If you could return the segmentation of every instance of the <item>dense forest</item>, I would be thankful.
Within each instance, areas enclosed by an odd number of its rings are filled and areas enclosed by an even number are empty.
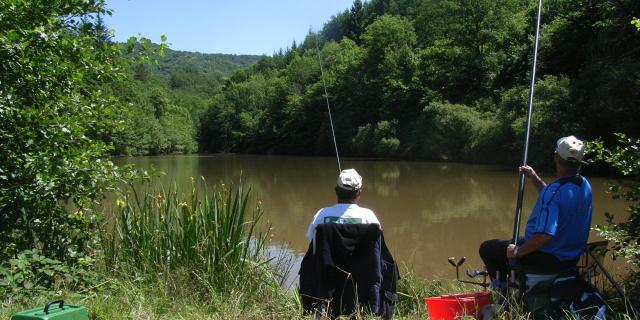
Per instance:
[[[383,157],[492,163],[517,163],[521,155],[532,61],[536,2],[520,0],[355,0],[352,7],[331,18],[320,31],[310,32],[304,41],[271,56],[263,56],[251,67],[235,71],[214,95],[200,121],[199,146],[203,152],[223,152],[328,155],[334,153],[320,70],[322,62],[340,153],[350,156]],[[550,147],[558,136],[573,134],[585,139],[603,138],[608,142],[614,141],[613,132],[623,132],[633,136],[640,136],[640,115],[637,104],[640,99],[640,35],[632,23],[633,17],[640,15],[640,2],[633,0],[607,1],[575,0],[553,0],[544,2],[538,71],[530,151],[534,161],[548,159]]]
[[[155,56],[155,62],[142,61],[128,65],[128,81],[116,83],[109,87],[114,95],[127,104],[121,120],[124,128],[108,139],[113,142],[115,154],[139,155],[169,153],[189,153],[198,151],[197,134],[201,115],[212,104],[211,100],[218,92],[224,80],[234,70],[248,66],[257,60],[259,56],[220,54],[208,54],[176,51],[165,48],[162,56]]]

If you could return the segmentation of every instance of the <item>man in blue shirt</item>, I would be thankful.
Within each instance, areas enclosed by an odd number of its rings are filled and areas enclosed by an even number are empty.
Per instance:
[[[589,233],[592,215],[592,200],[591,187],[586,178],[582,177],[579,173],[584,153],[584,144],[574,136],[559,138],[556,144],[554,159],[557,180],[547,185],[530,166],[523,166],[519,168],[532,183],[539,193],[538,198],[527,223],[524,237],[517,244],[511,244],[506,240],[488,240],[481,245],[479,252],[492,279],[498,279],[504,281],[508,272],[508,259],[516,259],[518,265],[522,265],[533,271],[543,273],[558,273],[569,269],[575,266],[586,245]]]

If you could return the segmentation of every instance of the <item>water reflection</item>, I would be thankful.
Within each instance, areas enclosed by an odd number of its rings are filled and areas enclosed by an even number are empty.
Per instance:
[[[414,269],[417,274],[426,278],[454,278],[454,271],[445,260],[450,256],[468,256],[466,267],[479,267],[481,263],[476,249],[483,240],[491,238],[511,238],[518,179],[516,171],[496,167],[476,165],[343,159],[342,168],[355,167],[363,177],[364,190],[360,204],[373,210],[381,221],[387,243],[397,261]],[[273,156],[221,155],[194,155],[129,158],[117,158],[116,162],[130,162],[142,167],[153,166],[166,174],[160,181],[163,185],[174,182],[179,186],[189,186],[191,177],[203,177],[210,183],[237,183],[241,177],[252,189],[252,199],[261,200],[265,212],[264,223],[273,225],[274,244],[286,243],[292,252],[299,255],[304,253],[308,244],[304,234],[312,216],[321,207],[332,205],[335,201],[334,187],[337,171],[334,158]],[[612,201],[605,193],[607,183],[601,179],[591,179],[594,192],[594,222],[604,222],[603,211],[624,213],[624,203]],[[524,222],[535,200],[534,191],[530,187],[525,193]]]

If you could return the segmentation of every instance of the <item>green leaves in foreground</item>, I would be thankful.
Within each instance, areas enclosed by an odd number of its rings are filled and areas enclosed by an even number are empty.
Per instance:
[[[140,192],[132,187],[129,194],[125,195],[116,201],[115,224],[114,229],[105,231],[109,235],[105,241],[106,256],[111,265],[118,265],[123,270],[133,270],[140,275],[170,275],[181,270],[187,270],[200,277],[209,285],[224,285],[226,280],[246,276],[252,269],[266,267],[266,259],[262,256],[266,243],[266,234],[256,232],[255,228],[262,214],[261,208],[257,207],[251,211],[249,207],[249,193],[241,183],[233,190],[228,189],[223,185],[217,186],[211,191],[203,181],[201,190],[197,190],[195,182],[188,195],[180,194],[177,190],[161,191],[148,190]]]
[[[635,268],[627,276],[626,283],[631,301],[640,297],[640,272],[638,268],[640,264],[640,139],[630,137],[621,133],[617,133],[617,145],[612,147],[605,147],[601,140],[590,143],[589,147],[595,155],[596,160],[605,162],[622,173],[625,179],[616,183],[610,184],[609,191],[614,199],[623,199],[628,205],[626,218],[621,218],[617,212],[618,218],[614,220],[614,214],[607,212],[607,225],[597,225],[595,229],[605,238],[613,242],[614,254],[624,258]]]
[[[14,301],[23,302],[27,302],[35,296],[45,296],[56,297],[63,291],[55,292],[59,289],[65,288],[70,289],[85,288],[98,282],[98,274],[91,268],[93,265],[93,259],[89,257],[83,257],[79,259],[77,264],[71,266],[54,259],[43,256],[39,251],[35,250],[26,250],[20,253],[15,257],[0,265],[0,297],[9,297]]]

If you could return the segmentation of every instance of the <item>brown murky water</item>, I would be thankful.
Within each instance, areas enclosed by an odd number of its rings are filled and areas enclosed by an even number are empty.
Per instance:
[[[508,168],[466,164],[382,161],[342,159],[342,168],[355,168],[363,177],[363,192],[360,205],[372,209],[381,221],[388,246],[397,261],[426,279],[455,278],[455,271],[447,262],[447,256],[468,257],[464,268],[478,268],[482,265],[477,253],[478,246],[484,239],[497,238],[509,239],[512,235],[518,178],[517,172]],[[223,182],[227,184],[243,179],[252,189],[252,198],[261,200],[265,213],[264,218],[273,225],[274,244],[286,244],[297,254],[304,254],[308,244],[304,234],[311,218],[320,207],[332,205],[335,201],[334,188],[337,172],[335,158],[274,156],[226,155],[188,155],[151,157],[117,158],[116,163],[130,162],[144,168],[151,165],[167,174],[161,180],[163,184],[175,182],[179,185],[189,185],[190,178],[203,176],[209,183]],[[591,180],[594,198],[594,223],[604,222],[604,211],[624,213],[624,203],[612,200],[605,192],[607,180],[595,178]],[[522,221],[524,225],[535,200],[535,190],[527,185]],[[592,241],[596,239],[592,231]]]

